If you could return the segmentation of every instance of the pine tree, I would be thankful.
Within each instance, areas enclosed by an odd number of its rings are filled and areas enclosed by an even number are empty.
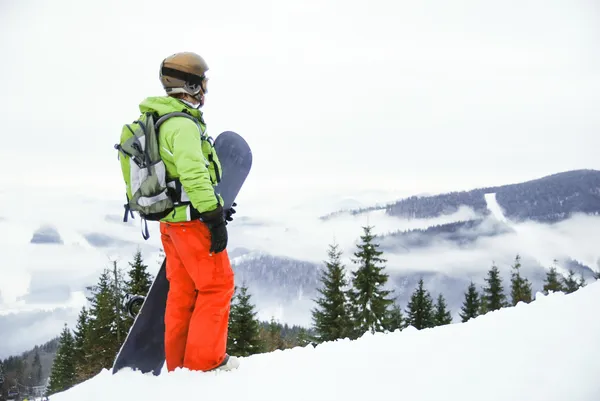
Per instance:
[[[465,299],[462,306],[461,311],[459,314],[463,323],[469,320],[478,316],[481,311],[481,303],[477,289],[474,283],[471,282],[465,295]]]
[[[446,302],[442,294],[439,294],[435,307],[434,314],[434,322],[436,326],[440,326],[450,324],[452,323],[452,317],[450,312],[447,308]]]
[[[283,326],[277,322],[273,316],[269,323],[267,330],[267,351],[270,352],[276,350],[281,350],[285,349],[285,344],[283,340],[281,332]]]
[[[299,331],[297,336],[296,339],[296,345],[303,347],[311,343],[312,340],[306,328],[302,327]]]
[[[232,303],[229,324],[228,341],[227,350],[231,355],[240,356],[247,356],[263,352],[265,347],[260,338],[259,333],[259,323],[256,317],[254,306],[250,301],[251,297],[245,285],[240,288],[236,288],[236,293]]]
[[[543,288],[543,293],[547,295],[551,292],[560,292],[565,291],[559,279],[559,275],[555,266],[552,266],[547,273]],[[554,262],[556,263],[556,259]]]
[[[391,332],[398,330],[402,330],[406,327],[406,323],[402,311],[400,307],[397,303],[394,303],[391,308],[389,312],[388,317],[386,321],[386,328]]]
[[[37,386],[41,384],[42,380],[42,368],[41,361],[38,349],[36,349],[32,365],[32,370],[31,374],[32,382],[32,386]]]
[[[498,268],[494,263],[488,272],[488,276],[485,280],[487,284],[483,289],[482,302],[482,307],[484,312],[494,311],[507,306],[506,297]]]
[[[386,318],[389,314],[389,309],[393,303],[393,299],[387,298],[391,292],[383,289],[389,277],[384,271],[384,266],[380,266],[387,261],[380,257],[383,253],[377,249],[380,245],[374,242],[375,236],[371,233],[372,227],[363,227],[364,232],[361,238],[362,242],[357,245],[358,250],[354,254],[353,263],[358,265],[357,271],[352,272],[352,288],[347,292],[352,316],[353,327],[351,338],[356,338],[368,331],[372,333],[386,330],[385,324]]]
[[[80,312],[74,333],[74,354],[76,371],[76,375],[78,382],[84,381],[92,376],[94,372],[90,369],[90,358],[92,358],[90,345],[91,327],[90,329],[91,324],[87,308],[84,306]]]
[[[118,288],[114,282],[114,271],[105,268],[99,279],[98,284],[89,288],[93,294],[89,299],[90,303],[89,316],[89,351],[93,358],[90,358],[88,366],[93,375],[104,368],[110,368],[125,336],[126,330],[125,316],[120,313],[121,295]]]
[[[571,268],[569,271],[569,275],[565,278],[564,276],[563,279],[563,284],[564,290],[566,294],[569,294],[574,292],[580,288],[580,284],[575,277],[575,273]]]
[[[525,278],[520,275],[521,262],[520,264],[520,255],[516,255],[514,265],[512,266],[511,281],[511,291],[512,305],[515,306],[519,302],[530,303],[532,300],[532,294],[531,283]]]
[[[586,280],[583,274],[583,272],[581,272],[580,275],[579,284],[579,288],[585,287],[587,285]]]
[[[23,383],[25,380],[25,361],[21,358],[17,357],[17,362],[15,370],[15,378],[18,383]]]
[[[152,275],[147,271],[148,267],[143,261],[141,250],[139,249],[135,252],[133,262],[129,262],[130,269],[128,273],[129,280],[126,281],[125,292],[132,295],[139,295],[146,296],[152,283],[153,279]]]
[[[421,278],[416,289],[415,289],[407,306],[407,324],[414,327],[419,330],[426,328],[434,327],[435,323],[433,305],[433,301],[429,291],[425,289],[423,279]]]
[[[342,253],[339,249],[338,244],[329,245],[328,258],[325,269],[321,274],[320,279],[322,287],[316,290],[322,295],[315,300],[317,307],[312,310],[312,318],[315,329],[317,333],[317,341],[321,342],[328,341],[332,341],[341,338],[345,338],[350,335],[351,325],[346,296],[344,290],[347,285],[347,281],[345,277],[345,268],[341,261],[341,257]]]
[[[116,337],[116,342],[117,350],[120,348],[125,339],[126,335],[129,331],[134,321],[132,321],[123,310],[123,301],[125,296],[124,289],[124,281],[120,270],[117,265],[116,261],[113,262],[112,278],[113,294],[112,292],[115,315],[114,329]]]
[[[74,340],[70,330],[65,325],[60,337],[59,346],[53,364],[48,387],[48,395],[64,391],[70,388],[76,383],[75,378],[74,345]]]

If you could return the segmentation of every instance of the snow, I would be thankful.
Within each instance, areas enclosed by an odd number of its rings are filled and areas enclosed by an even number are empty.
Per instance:
[[[243,358],[238,371],[205,373],[179,370],[156,377],[124,370],[115,376],[107,371],[63,393],[50,397],[52,401],[109,400],[228,399],[249,401],[254,400],[358,400],[375,399],[419,401],[423,400],[498,401],[517,400],[536,401],[583,401],[600,399],[600,319],[595,318],[600,300],[600,282],[595,282],[569,295],[559,293],[546,296],[538,293],[534,302],[492,312],[467,322],[419,331],[411,327],[401,332],[368,334],[355,341],[341,340],[312,347],[301,347]]]
[[[582,231],[582,236],[572,234],[571,228],[575,227],[579,230],[588,230],[586,222],[591,221],[589,216],[579,214],[558,224],[550,225],[533,221],[519,222],[513,222],[506,217],[496,198],[496,193],[488,193],[484,195],[487,207],[495,219],[507,225],[515,233],[520,249],[517,253],[525,254],[535,259],[547,268],[554,266],[559,273],[566,276],[569,272],[569,266],[554,263],[554,260],[566,256],[573,257],[585,265],[594,269],[598,266],[598,253],[594,250],[584,250],[572,251],[577,247],[585,247],[588,242],[584,239],[590,237],[590,232],[586,235]],[[547,250],[552,250],[551,254]]]
[[[502,222],[508,222],[508,220],[505,216],[503,211],[496,198],[496,193],[488,193],[484,195],[486,203],[488,209],[496,219]]]

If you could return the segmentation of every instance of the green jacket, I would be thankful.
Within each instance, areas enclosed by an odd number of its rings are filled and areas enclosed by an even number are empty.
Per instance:
[[[159,139],[160,155],[165,165],[168,180],[178,179],[186,193],[193,208],[188,205],[176,206],[175,211],[160,221],[175,222],[187,221],[198,218],[198,214],[215,209],[219,204],[223,204],[222,199],[216,194],[214,187],[217,183],[217,177],[221,175],[221,168],[219,160],[208,141],[202,140],[198,127],[192,120],[184,117],[171,117],[160,126]],[[139,106],[141,112],[156,112],[161,116],[168,113],[185,111],[191,114],[199,120],[203,130],[203,134],[206,130],[201,111],[190,107],[176,98],[165,96],[160,97],[148,97]]]

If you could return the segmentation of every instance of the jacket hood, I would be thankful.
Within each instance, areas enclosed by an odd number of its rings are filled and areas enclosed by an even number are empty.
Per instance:
[[[158,96],[156,97],[149,97],[145,99],[140,103],[139,108],[142,113],[149,112],[157,112],[160,116],[172,112],[180,112],[185,110],[202,122],[202,113],[200,110],[190,107],[183,102],[176,98],[168,96]]]

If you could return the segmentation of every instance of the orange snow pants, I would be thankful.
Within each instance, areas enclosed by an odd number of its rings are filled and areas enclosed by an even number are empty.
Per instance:
[[[219,253],[210,255],[210,232],[204,223],[197,220],[183,223],[160,223],[161,238],[166,256],[166,275],[170,284],[165,313],[165,354],[168,372],[182,366],[191,370],[207,371],[216,367],[224,360],[226,352],[230,303],[234,290],[234,276],[226,249]]]

